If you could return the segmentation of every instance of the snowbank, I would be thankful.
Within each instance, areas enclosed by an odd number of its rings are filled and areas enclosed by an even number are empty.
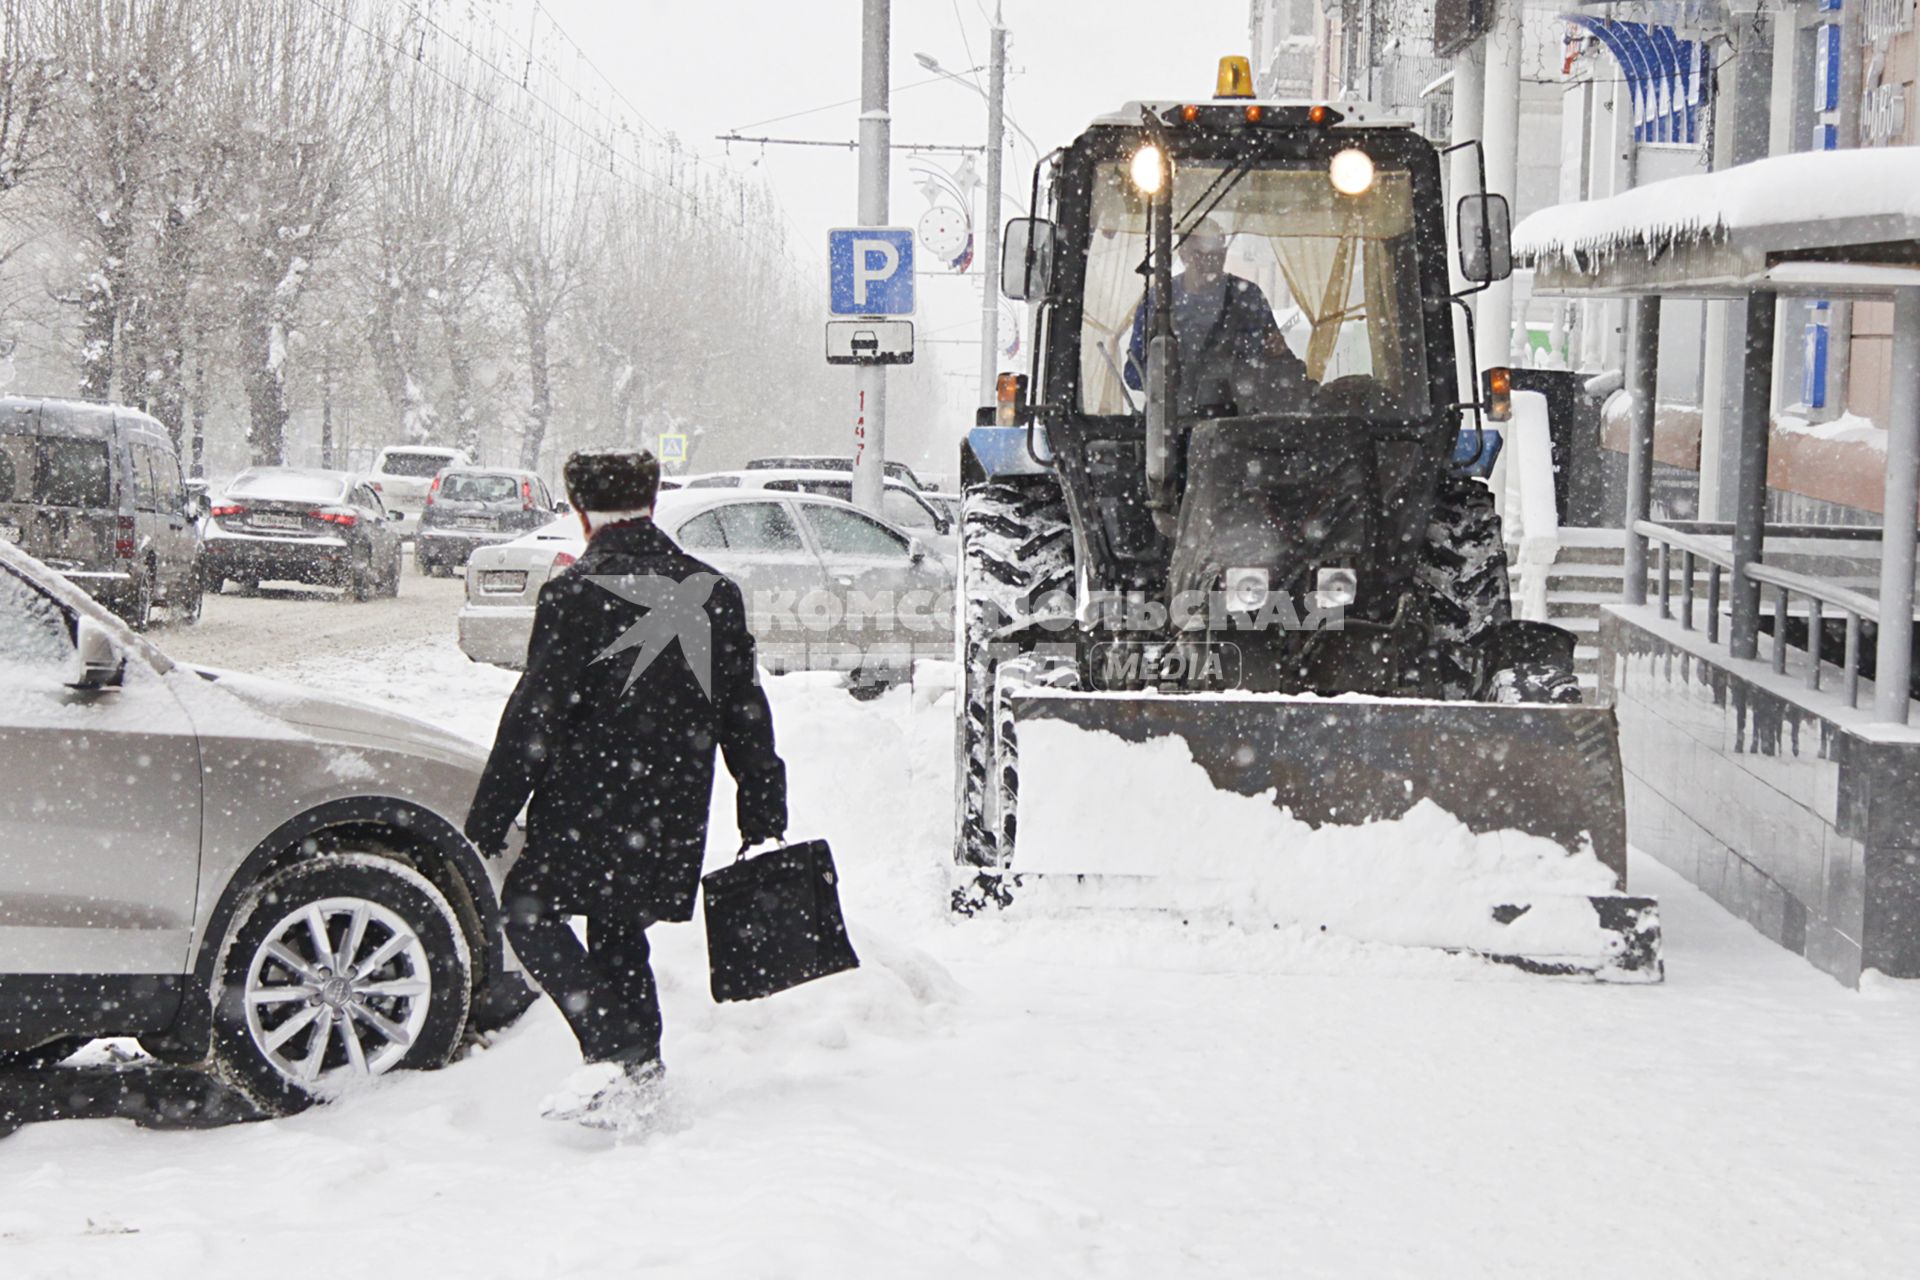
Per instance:
[[[1022,722],[1019,826],[1013,866],[1018,871],[1157,878],[1183,910],[1220,909],[1233,916],[1295,925],[1355,940],[1406,946],[1462,947],[1503,954],[1600,955],[1608,947],[1586,895],[1613,891],[1613,876],[1589,849],[1571,854],[1554,842],[1519,832],[1476,833],[1427,799],[1399,819],[1354,826],[1309,826],[1276,806],[1272,790],[1250,797],[1218,791],[1179,736],[1132,744],[1110,733],[1047,719]],[[1495,921],[1490,908],[1507,904],[1531,908],[1509,925]]]

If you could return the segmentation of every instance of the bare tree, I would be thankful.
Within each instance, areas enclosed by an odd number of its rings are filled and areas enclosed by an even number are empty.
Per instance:
[[[537,468],[553,412],[553,333],[555,322],[583,284],[587,268],[591,213],[598,183],[594,174],[560,144],[557,124],[548,120],[531,132],[521,149],[514,182],[515,199],[504,206],[500,264],[511,290],[525,344],[529,405],[521,443],[521,467]]]
[[[0,202],[36,176],[52,145],[48,117],[60,68],[44,46],[44,30],[29,26],[30,11],[24,0],[0,0]],[[18,245],[0,243],[0,265],[4,263]]]
[[[53,101],[65,188],[64,223],[83,247],[86,264],[79,285],[65,296],[80,307],[80,391],[87,397],[104,400],[113,393],[117,375],[122,394],[130,398],[141,393],[144,371],[137,360],[123,358],[120,345],[143,320],[135,274],[143,210],[163,148],[159,145],[193,54],[185,7],[158,0],[51,0],[45,15],[47,40],[62,69],[61,91]]]
[[[474,377],[477,341],[487,322],[476,306],[492,275],[496,245],[496,208],[505,182],[499,121],[491,84],[470,84],[471,71],[458,61],[443,68],[425,60],[425,53],[405,79],[395,83],[389,104],[374,127],[379,169],[368,203],[370,214],[365,233],[364,274],[372,318],[368,338],[386,390],[409,438],[421,442],[438,437],[444,430],[429,371],[434,362],[422,339],[429,314],[437,321],[451,384],[453,442],[477,456],[481,445],[481,418]]]
[[[248,403],[250,453],[257,464],[283,461],[289,412],[285,368],[289,340],[316,261],[337,247],[339,223],[370,170],[364,148],[369,122],[383,102],[391,67],[383,44],[355,38],[359,30],[380,30],[384,9],[337,0],[346,17],[298,0],[249,0],[234,11],[219,42],[218,75],[231,97],[236,184],[226,206],[235,238],[234,273],[240,368]]]

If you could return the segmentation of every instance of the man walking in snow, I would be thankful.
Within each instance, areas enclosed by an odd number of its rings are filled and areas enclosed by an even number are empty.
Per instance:
[[[504,846],[513,818],[527,805],[527,844],[504,887],[505,932],[524,968],[562,1010],[587,1063],[542,1109],[551,1116],[620,1127],[645,1117],[659,1097],[661,1021],[645,930],[654,922],[690,920],[704,856],[716,744],[737,783],[739,832],[748,843],[778,838],[786,826],[785,780],[738,585],[678,548],[652,521],[660,467],[646,450],[574,453],[565,464],[565,486],[589,539],[583,556],[540,591],[525,671],[510,699],[464,829],[488,853]],[[588,917],[584,948],[566,922],[572,914]]]

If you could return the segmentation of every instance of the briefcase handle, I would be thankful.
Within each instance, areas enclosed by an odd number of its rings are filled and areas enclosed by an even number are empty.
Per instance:
[[[782,844],[784,837],[776,837],[757,842],[743,841],[736,856],[736,863],[746,860],[750,849],[757,843],[771,845],[777,848]]]

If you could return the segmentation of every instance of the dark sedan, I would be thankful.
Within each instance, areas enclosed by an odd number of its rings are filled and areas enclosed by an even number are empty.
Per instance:
[[[531,471],[496,468],[450,468],[438,474],[426,497],[420,524],[414,539],[417,566],[423,575],[449,574],[464,566],[476,547],[510,541],[551,522],[556,513],[565,514],[567,504],[556,502],[544,481]]]
[[[286,467],[256,467],[235,476],[211,510],[202,559],[206,588],[217,592],[230,580],[244,592],[256,591],[262,581],[284,581],[341,587],[358,600],[398,595],[401,566],[400,512],[389,513],[364,478],[340,472]]]

